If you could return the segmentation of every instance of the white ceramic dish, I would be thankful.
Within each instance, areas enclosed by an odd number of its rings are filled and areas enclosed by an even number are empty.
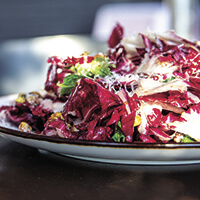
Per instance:
[[[42,136],[19,131],[13,128],[7,127],[2,123],[0,126],[0,135],[13,141],[17,142],[36,148],[46,150],[50,152],[56,153],[67,156],[82,159],[94,161],[112,163],[129,164],[152,165],[162,165],[183,164],[187,164],[200,163],[200,143],[182,144],[132,144],[116,143],[96,142],[90,141],[70,140],[62,138],[55,138],[47,136]],[[15,95],[9,95],[11,96],[0,97],[0,106],[7,104],[15,99]]]

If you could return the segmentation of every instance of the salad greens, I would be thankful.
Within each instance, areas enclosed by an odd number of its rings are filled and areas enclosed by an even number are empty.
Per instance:
[[[113,134],[112,139],[116,142],[125,142],[125,136],[122,131],[121,128],[121,122],[119,121],[117,126],[116,127],[116,131],[114,135]]]
[[[169,82],[177,78],[174,76],[169,77],[171,78],[167,78],[161,82],[165,83]]]
[[[104,77],[112,74],[111,73],[110,66],[115,67],[114,64],[111,64],[109,58],[102,55],[98,55],[90,62],[76,63],[76,64],[70,67],[70,70],[74,71],[74,74],[70,74],[68,75],[64,78],[62,83],[58,83],[57,86],[61,87],[59,96],[61,97],[65,95],[69,95],[74,87],[75,87],[78,80],[82,78],[93,78],[96,76]],[[88,54],[84,54],[85,57]]]
[[[184,135],[184,137],[181,141],[181,143],[191,143],[196,141],[188,135]]]
[[[85,78],[85,76],[76,74],[71,74],[67,76],[63,79],[63,83],[62,84],[58,83],[57,85],[61,88],[59,96],[61,97],[65,95],[69,95],[74,87],[75,87],[78,80],[82,78]]]
[[[77,63],[73,66],[70,69],[74,71],[79,75],[85,75],[83,76],[88,77],[93,78],[93,77],[98,75],[102,77],[104,77],[111,74],[110,68],[111,64],[109,59],[108,57],[98,56],[91,61],[91,62]],[[113,63],[112,66],[114,66]]]
[[[13,105],[4,106],[0,107],[0,114],[4,119],[16,126],[22,131],[31,132],[42,135],[72,139],[111,142],[144,143],[189,143],[200,142],[200,130],[199,126],[200,118],[200,46],[198,42],[193,42],[180,37],[171,31],[160,34],[149,32],[134,34],[127,37],[123,36],[123,27],[119,24],[117,24],[108,40],[108,50],[106,55],[101,53],[94,56],[85,53],[77,57],[68,57],[64,59],[54,56],[48,59],[49,66],[43,94],[38,93],[20,94]]]

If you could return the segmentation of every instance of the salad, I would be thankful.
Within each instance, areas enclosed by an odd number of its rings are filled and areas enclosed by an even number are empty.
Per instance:
[[[172,31],[161,33],[147,32],[134,34],[127,37],[123,35],[124,29],[119,23],[114,28],[108,40],[108,50],[106,55],[102,53],[93,56],[86,52],[78,57],[68,57],[64,59],[55,56],[48,59],[49,66],[43,91],[34,91],[27,94],[21,93],[12,105],[0,106],[0,113],[1,121],[9,123],[18,127],[20,131],[53,137],[60,137],[70,139],[111,142],[140,143],[177,143],[200,142],[200,47],[200,43],[190,41],[178,36]]]

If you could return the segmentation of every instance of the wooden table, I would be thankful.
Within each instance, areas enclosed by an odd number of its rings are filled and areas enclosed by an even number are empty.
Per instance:
[[[42,152],[36,149],[1,138],[0,139],[0,198],[3,200],[33,200],[38,199],[42,200],[67,199],[75,200],[79,199],[96,200],[108,199],[110,200],[133,199],[146,199],[153,200],[158,199],[167,200],[171,199],[182,200],[194,200],[199,199],[200,195],[199,185],[200,175],[200,164],[191,165],[163,166],[150,166],[128,165],[109,164],[86,161],[70,158],[46,152]]]

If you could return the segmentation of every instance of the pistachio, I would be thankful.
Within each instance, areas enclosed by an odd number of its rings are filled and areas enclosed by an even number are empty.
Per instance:
[[[16,98],[15,101],[17,103],[24,103],[26,100],[26,95],[23,93],[19,93],[17,100]]]
[[[32,132],[32,128],[29,124],[25,122],[21,122],[18,128],[19,128],[20,131],[27,132]]]
[[[28,102],[32,105],[38,105],[40,102],[39,98],[36,96],[32,94],[29,94],[26,99],[27,101]]]
[[[61,112],[56,112],[54,113],[49,117],[48,122],[50,122],[54,120],[59,118],[63,120],[64,119]]]

